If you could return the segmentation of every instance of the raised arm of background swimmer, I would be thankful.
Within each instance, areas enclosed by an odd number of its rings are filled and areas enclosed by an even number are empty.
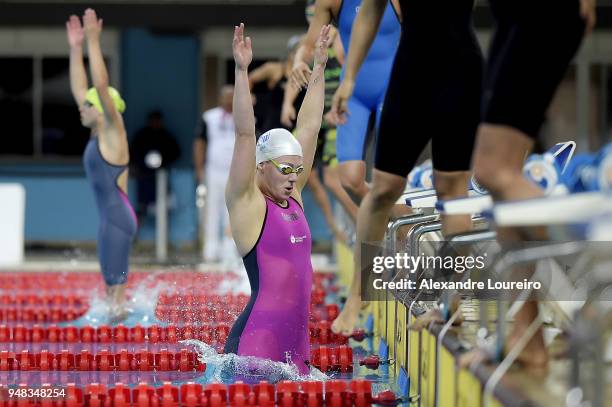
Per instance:
[[[107,71],[103,57],[100,44],[100,36],[102,29],[102,19],[98,20],[96,13],[93,9],[87,9],[83,17],[83,24],[85,33],[87,38],[88,52],[90,68],[93,84],[99,96],[103,111],[106,123],[111,126],[117,129],[123,129],[123,121],[120,114],[117,110],[108,90],[109,83]]]
[[[325,86],[325,80],[324,71],[328,56],[327,51],[329,44],[329,35],[330,25],[324,25],[321,29],[317,41],[317,47],[314,54],[314,64],[308,85],[307,91],[299,112],[297,120],[296,132],[296,136],[302,147],[303,153],[303,162],[304,170],[297,182],[297,187],[300,192],[302,190],[307,181],[311,170],[316,148],[318,134],[320,130],[324,106]]]
[[[346,122],[346,114],[350,114],[347,107],[348,101],[352,95],[355,84],[355,79],[359,70],[365,59],[378,31],[388,0],[363,0],[356,18],[353,24],[349,49],[345,50],[347,55],[346,60],[344,77],[334,95],[332,102],[332,114],[337,122],[342,123]]]
[[[255,188],[255,171],[256,167],[255,154],[255,125],[251,94],[249,88],[248,67],[252,60],[251,38],[244,36],[244,26],[242,22],[239,27],[235,27],[232,46],[235,63],[235,80],[233,100],[233,116],[235,124],[235,133],[236,137],[228,181],[226,188],[226,201],[229,207],[238,200],[253,192]]]
[[[296,115],[294,103],[301,90],[295,86],[285,86],[283,101],[281,112],[281,118],[280,120],[283,125],[289,128],[293,128],[293,123],[296,119]]]
[[[267,62],[250,72],[248,76],[250,89],[252,90],[253,86],[260,82],[269,81],[273,73],[273,66],[274,62]]]
[[[291,77],[291,84],[301,89],[308,85],[309,78],[311,73],[309,66],[315,48],[316,42],[322,27],[330,23],[332,19],[330,0],[316,0],[314,15],[305,38],[296,52]]]
[[[71,15],[69,21],[66,22],[67,39],[70,47],[70,81],[71,91],[78,106],[81,106],[85,101],[88,84],[85,67],[83,61],[83,48],[84,32],[79,18],[75,15]]]

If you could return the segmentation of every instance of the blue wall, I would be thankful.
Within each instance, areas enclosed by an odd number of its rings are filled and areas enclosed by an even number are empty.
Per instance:
[[[146,122],[147,113],[157,108],[163,112],[166,126],[178,141],[182,151],[178,166],[191,168],[192,160],[191,156],[192,144],[199,115],[199,67],[200,45],[198,40],[191,36],[165,35],[155,35],[143,29],[130,29],[123,32],[121,43],[121,76],[122,92],[127,103],[127,109],[124,115],[128,136],[133,136]]]
[[[121,48],[122,91],[128,105],[125,115],[126,128],[129,136],[133,136],[146,122],[147,115],[150,111],[159,109],[163,112],[165,125],[178,141],[182,152],[170,175],[170,182],[176,198],[177,207],[171,213],[171,226],[170,237],[172,242],[182,242],[192,240],[197,236],[197,225],[194,221],[195,217],[194,196],[194,184],[192,172],[192,144],[198,117],[199,64],[200,47],[199,40],[192,36],[176,35],[156,35],[144,29],[128,29],[122,33]],[[154,222],[142,220],[140,230],[140,237],[145,240],[154,239]]]
[[[86,180],[82,166],[75,164],[73,165],[27,165],[0,166],[0,175],[0,182],[14,182],[22,184],[26,190],[25,235],[26,241],[59,241],[82,240],[92,241],[96,239],[97,220],[98,216],[92,191]]]

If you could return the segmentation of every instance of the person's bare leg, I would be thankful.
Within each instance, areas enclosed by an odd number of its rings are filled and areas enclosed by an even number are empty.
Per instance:
[[[364,161],[358,160],[352,160],[339,163],[338,165],[341,184],[346,191],[357,200],[357,204],[359,204],[369,190],[365,180],[366,172],[366,166]]]
[[[434,170],[433,180],[438,200],[449,200],[467,197],[471,172],[467,171],[459,171],[451,172]],[[441,215],[442,227],[442,235],[446,237],[451,235],[468,231],[472,229],[471,215],[457,215],[453,216]]]
[[[340,181],[338,167],[337,166],[324,166],[323,171],[324,184],[332,193],[336,199],[354,222],[356,222],[358,207],[343,187]]]
[[[512,127],[487,124],[483,124],[479,127],[473,163],[476,178],[491,194],[494,200],[516,200],[533,198],[543,196],[543,192],[523,176],[522,169],[525,156],[530,152],[533,146],[533,140],[523,133]],[[541,328],[530,340],[517,360],[529,368],[542,368],[547,366],[548,356]],[[515,322],[506,341],[507,350],[512,347],[538,315],[538,306],[536,301],[527,301],[515,315]],[[523,240],[526,232],[513,228],[498,229],[498,240],[507,242]],[[515,271],[527,277],[531,276],[534,268],[524,269]],[[536,235],[540,234],[536,230],[529,230]]]
[[[106,286],[106,297],[109,308],[109,321],[112,325],[120,322],[124,320],[128,315],[128,311],[126,307],[126,303],[127,299],[126,294],[126,284],[119,284],[111,286]]]
[[[313,194],[315,201],[321,210],[328,226],[336,239],[346,243],[347,239],[346,235],[339,229],[335,222],[331,205],[327,192],[324,187],[319,178],[319,174],[318,169],[312,167],[307,183]]]
[[[490,193],[494,200],[519,200],[542,196],[542,190],[523,176],[522,168],[526,157],[533,148],[533,140],[517,129],[506,126],[486,124],[479,126],[473,160],[474,173],[477,179]]]
[[[373,259],[364,259],[364,264],[361,264],[361,243],[366,242],[379,242],[383,240],[391,209],[403,191],[406,181],[405,177],[373,169],[372,189],[366,194],[359,207],[357,219],[357,237],[354,252],[354,266],[352,282],[347,300],[342,311],[332,324],[332,332],[341,333],[348,336],[353,332],[361,307],[361,269],[370,267]]]

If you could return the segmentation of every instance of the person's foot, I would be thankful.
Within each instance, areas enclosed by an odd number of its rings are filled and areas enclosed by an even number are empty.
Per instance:
[[[128,317],[129,313],[128,309],[122,304],[111,304],[109,307],[109,323],[112,325],[118,324],[125,320]]]
[[[458,359],[458,364],[459,368],[468,368],[471,366],[483,363],[483,362],[491,360],[493,357],[488,350],[479,347],[475,347],[460,355]]]
[[[106,289],[106,299],[108,306],[108,318],[110,324],[116,324],[121,322],[128,317],[129,311],[126,306],[127,301],[127,297],[125,292],[126,288],[126,284],[117,284],[119,285],[107,286]]]
[[[432,323],[444,323],[444,320],[439,309],[437,308],[432,308],[427,311],[416,318],[413,324],[411,324],[409,328],[410,330],[419,331],[427,327]]]
[[[414,214],[412,208],[404,204],[397,204],[392,207],[389,217],[390,215],[390,221],[397,219]]]
[[[346,301],[344,307],[331,326],[331,330],[336,334],[341,334],[345,336],[350,336],[354,331],[361,308],[362,303],[359,297],[349,296]]]
[[[445,318],[451,318],[459,310],[459,315],[456,316],[452,324],[454,326],[460,326],[463,322],[463,316],[459,309],[460,305],[460,300],[458,296],[454,296],[451,301],[452,305],[449,313],[446,317],[440,308],[433,308],[420,315],[410,327],[411,330],[419,331],[433,323],[438,323],[443,324],[449,321]]]
[[[516,361],[528,370],[539,371],[546,370],[548,366],[549,355],[544,342],[543,329],[539,328],[523,349],[517,358]],[[527,327],[523,327],[515,326],[506,341],[504,351],[506,355],[517,344]]]

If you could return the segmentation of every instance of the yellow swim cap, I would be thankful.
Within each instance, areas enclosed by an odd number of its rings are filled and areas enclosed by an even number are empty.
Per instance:
[[[115,88],[109,86],[108,89],[111,98],[116,108],[119,113],[123,113],[126,108],[126,104],[119,93]],[[103,109],[96,89],[94,86],[87,91],[86,100],[96,107],[97,110],[103,113]]]

